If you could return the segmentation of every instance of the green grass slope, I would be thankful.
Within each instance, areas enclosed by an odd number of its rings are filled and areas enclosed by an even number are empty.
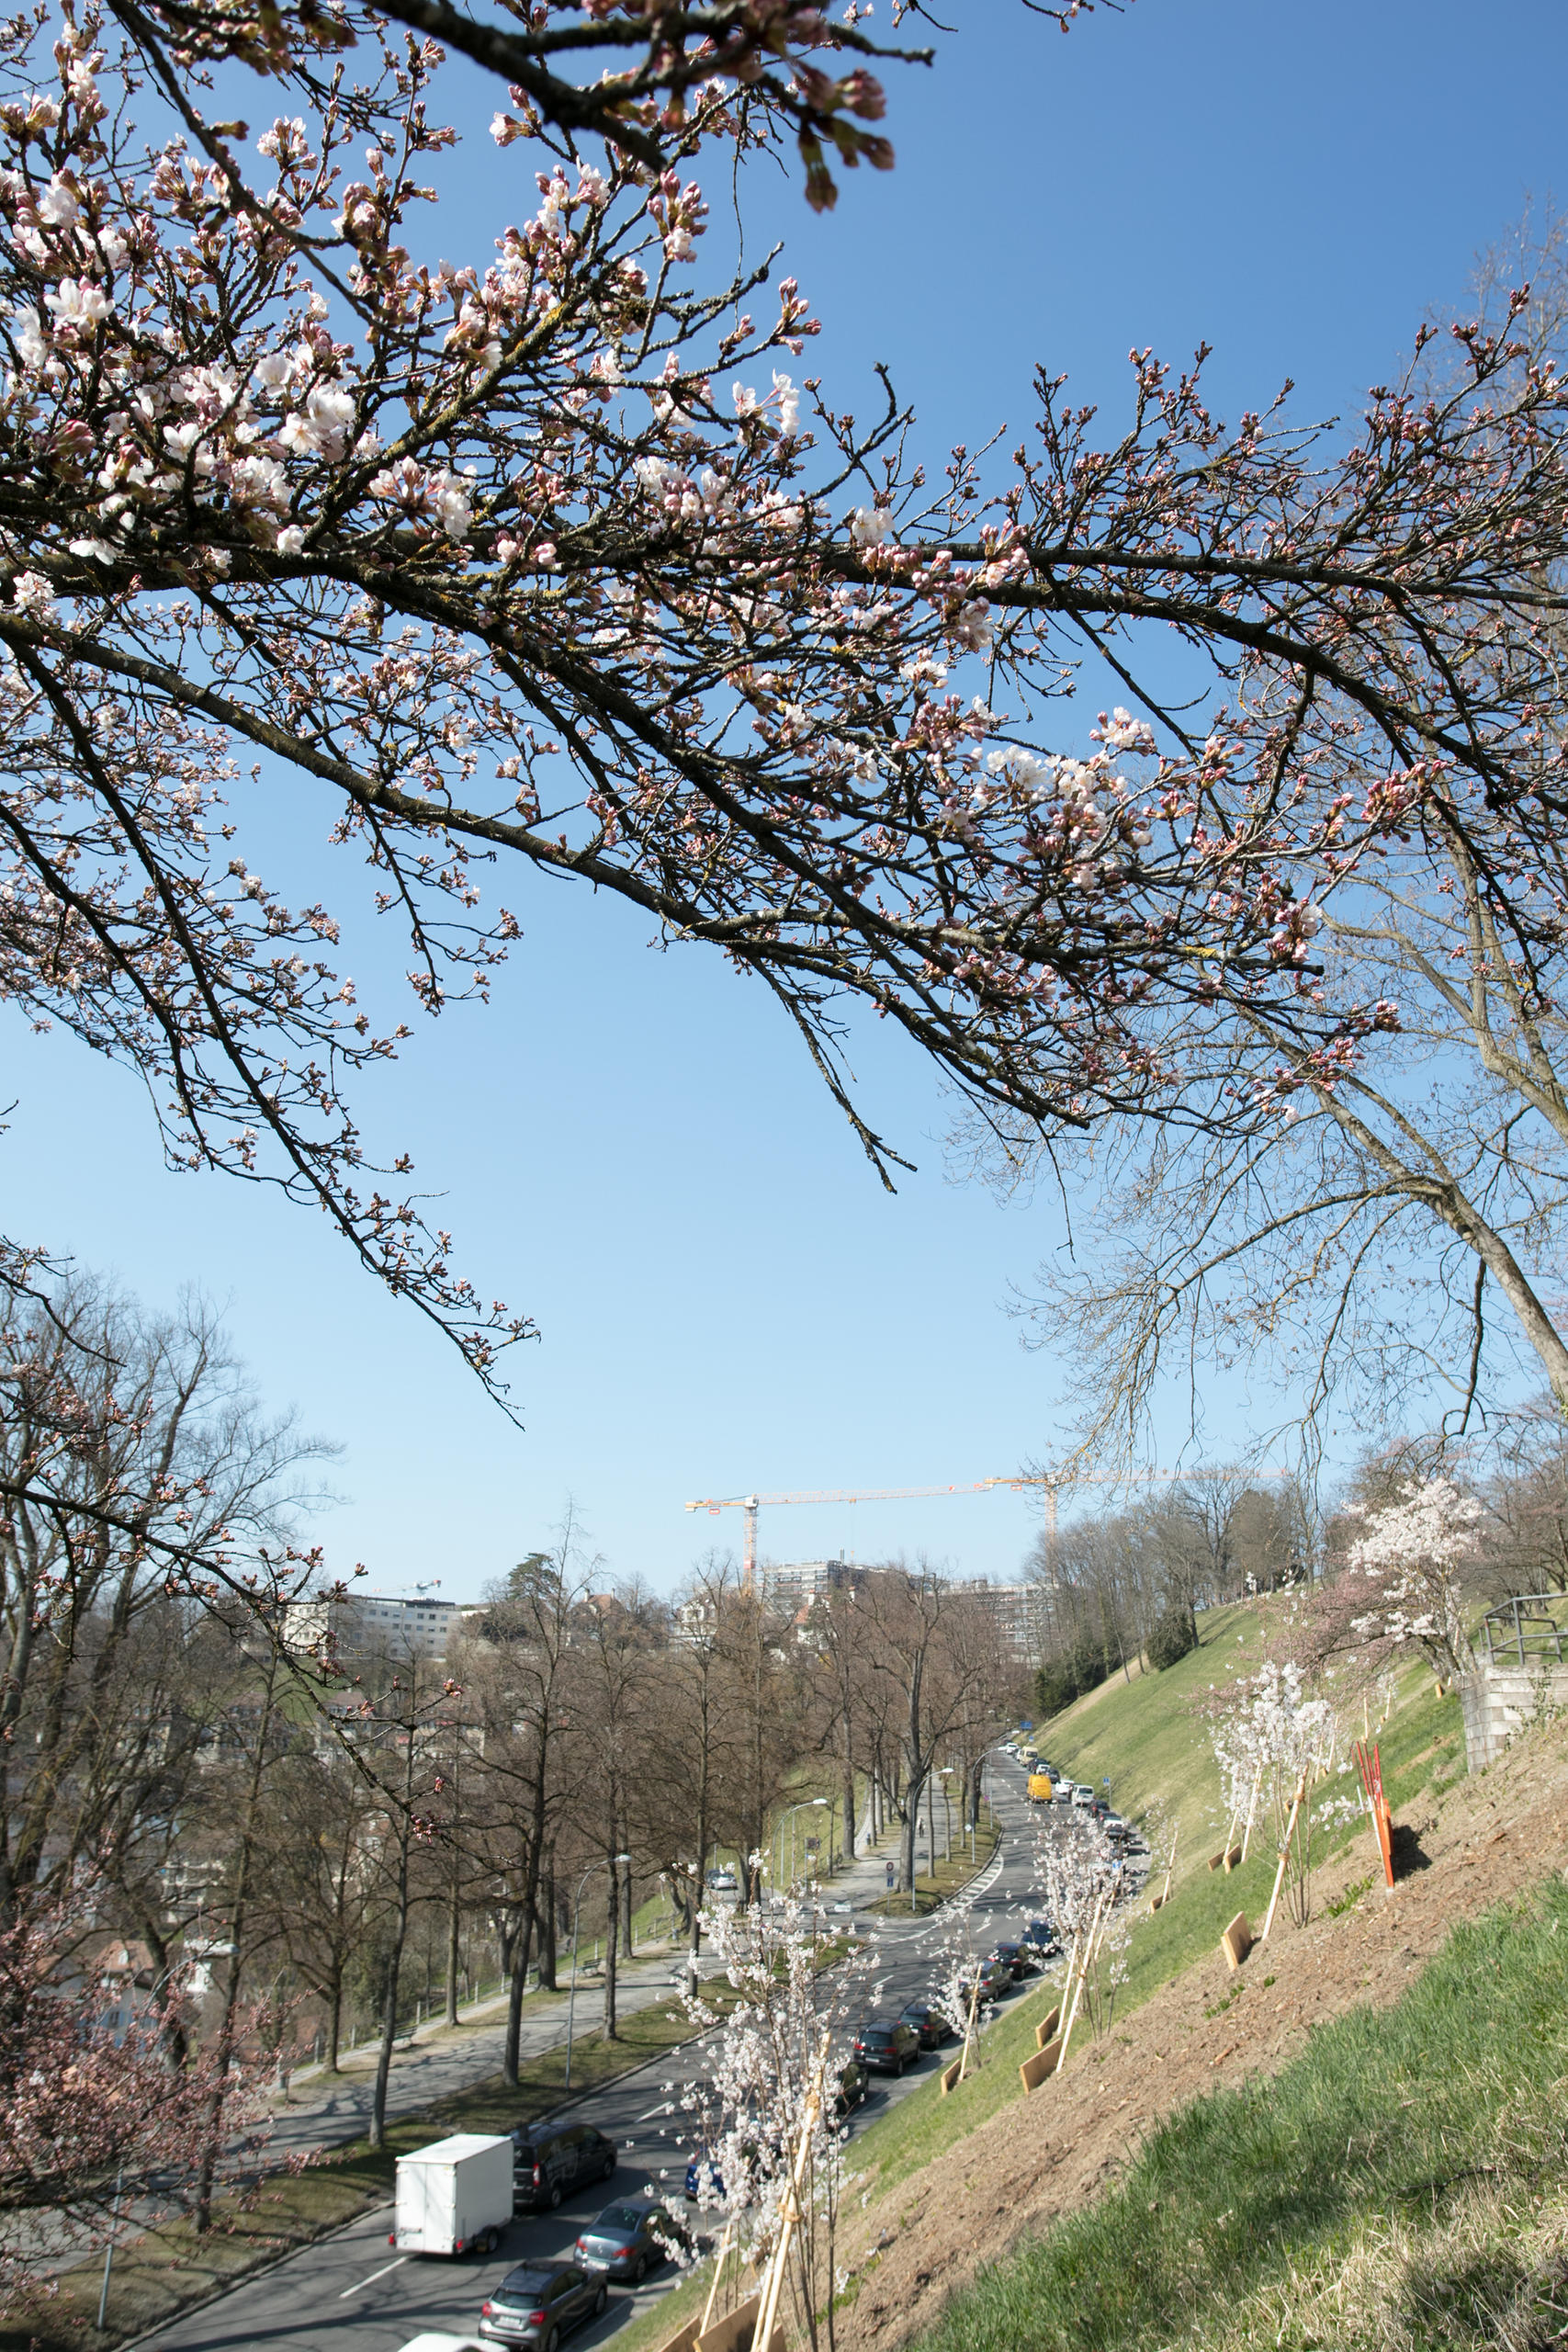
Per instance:
[[[1275,1620],[1290,1608],[1289,1596],[1273,1596],[1199,1613],[1200,1646],[1163,1673],[1133,1671],[1129,1679],[1119,1673],[1036,1731],[1040,1750],[1074,1778],[1098,1786],[1109,1777],[1111,1803],[1133,1820],[1158,1800],[1179,1825],[1176,1882],[1205,1871],[1208,1858],[1221,1847],[1226,1824],[1207,1727],[1195,1708],[1211,1689],[1256,1672],[1280,1643]],[[1379,1736],[1386,1788],[1395,1811],[1430,1780],[1451,1781],[1464,1772],[1462,1726],[1457,1697],[1437,1698],[1429,1674],[1413,1666],[1400,1681],[1395,1709]]]
[[[1416,2346],[1462,2352],[1560,2344],[1568,2297],[1563,2167],[1568,2138],[1568,1892],[1558,1880],[1460,1928],[1393,2009],[1355,2011],[1319,2030],[1280,2075],[1195,2101],[1152,2134],[1116,2189],[980,2278],[923,2341],[924,2352],[1229,2352],[1266,2345],[1292,2352],[1399,2352]]]

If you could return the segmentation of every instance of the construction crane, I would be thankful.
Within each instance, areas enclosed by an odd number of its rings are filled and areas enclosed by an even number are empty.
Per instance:
[[[975,1482],[874,1489],[805,1490],[692,1500],[683,1507],[689,1511],[705,1510],[713,1517],[732,1507],[743,1511],[743,1589],[754,1590],[758,1560],[758,1523],[761,1508],[934,1498],[985,1492],[998,1488],[1040,1488],[1045,1507],[1048,1547],[1055,1547],[1057,1527],[1058,1496],[1062,1489],[1090,1483],[1116,1486],[1178,1477],[1185,1474],[1169,1470],[1115,1473],[1045,1473],[988,1477]],[[1289,1470],[1247,1472],[1248,1476],[1291,1476]]]

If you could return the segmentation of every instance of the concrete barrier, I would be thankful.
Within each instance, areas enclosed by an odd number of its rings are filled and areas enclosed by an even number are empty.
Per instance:
[[[1220,1938],[1220,1948],[1226,1957],[1229,1967],[1233,1973],[1241,1967],[1251,1949],[1253,1940],[1249,1926],[1245,1913],[1237,1913]]]

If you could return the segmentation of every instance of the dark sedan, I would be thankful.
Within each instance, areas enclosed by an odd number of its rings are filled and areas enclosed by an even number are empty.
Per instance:
[[[966,1975],[960,1987],[961,1996],[966,2005],[974,1999],[978,2007],[998,2003],[1012,1988],[1013,1980],[1010,1970],[993,1959],[985,1959],[974,1973]]]
[[[841,2119],[865,2099],[870,2081],[865,2067],[856,2059],[851,2058],[840,2066],[838,2072],[834,2094],[834,2109],[836,2116]]]
[[[919,2036],[900,2018],[889,2020],[874,2019],[863,2026],[854,2038],[854,2056],[867,2070],[889,2072],[901,2076],[907,2065],[920,2053]]]
[[[1048,1920],[1038,1918],[1029,1921],[1021,1940],[1033,1950],[1042,1960],[1059,1955],[1063,1948],[1056,1931]]]
[[[1029,1943],[1005,1940],[995,1946],[989,1957],[1007,1969],[1014,1980],[1039,1973],[1041,1965],[1039,1955]]]
[[[538,2346],[541,2352],[553,2352],[560,2337],[580,2323],[602,2313],[608,2301],[604,2278],[590,2274],[576,2263],[548,2261],[525,2264],[510,2272],[482,2305],[479,2331],[481,2337],[501,2344]]]
[[[937,2049],[948,2039],[953,2030],[947,2018],[937,2009],[926,2002],[917,2001],[909,2004],[901,2013],[901,2021],[914,2030],[923,2050]]]
[[[649,2271],[666,2262],[676,2244],[689,2242],[689,2235],[662,2207],[646,2201],[608,2206],[576,2241],[574,2252],[578,2264],[587,2271],[604,2275],[615,2283],[640,2284]]]

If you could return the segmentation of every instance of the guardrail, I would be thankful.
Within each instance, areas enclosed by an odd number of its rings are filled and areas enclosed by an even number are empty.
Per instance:
[[[1551,1658],[1560,1664],[1568,1663],[1568,1592],[1517,1596],[1489,1610],[1482,1621],[1489,1665],[1497,1666],[1516,1662],[1523,1668],[1532,1659]]]

